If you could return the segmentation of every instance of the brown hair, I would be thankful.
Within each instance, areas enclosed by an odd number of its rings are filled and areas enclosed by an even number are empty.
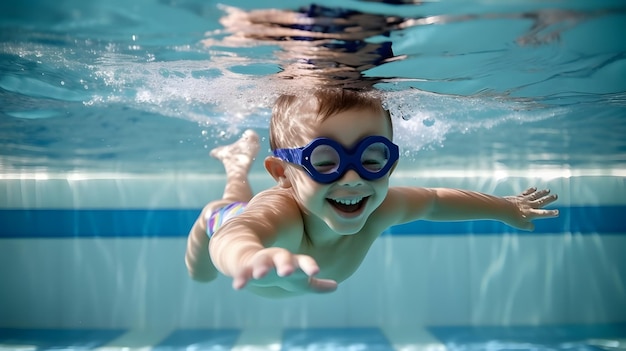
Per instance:
[[[331,116],[354,108],[384,112],[388,118],[391,131],[391,118],[389,112],[383,108],[381,98],[370,92],[361,92],[343,89],[318,89],[309,94],[289,95],[281,95],[274,104],[269,130],[270,146],[273,151],[278,148],[302,146],[296,144],[299,136],[305,134],[303,123],[298,123],[304,119],[312,118],[322,122]]]

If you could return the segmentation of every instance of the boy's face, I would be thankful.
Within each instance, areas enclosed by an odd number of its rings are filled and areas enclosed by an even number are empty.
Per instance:
[[[328,184],[317,183],[301,166],[289,164],[287,173],[294,191],[294,196],[308,216],[312,216],[320,219],[335,232],[342,235],[349,235],[357,233],[362,229],[372,212],[378,208],[387,195],[389,180],[389,173],[377,180],[370,181],[363,179],[354,169],[348,169],[346,173],[337,180]],[[390,139],[392,134],[387,116],[381,111],[374,111],[367,109],[351,109],[331,116],[321,123],[310,119],[302,122],[308,124],[304,129],[310,131],[302,135],[301,143],[302,147],[316,138],[323,137],[332,139],[338,142],[345,148],[350,149],[365,137],[370,136],[383,136]]]

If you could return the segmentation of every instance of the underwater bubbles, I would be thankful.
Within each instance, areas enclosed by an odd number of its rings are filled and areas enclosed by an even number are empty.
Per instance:
[[[415,156],[420,150],[444,147],[446,139],[453,134],[480,134],[491,130],[495,127],[507,123],[523,124],[551,118],[561,113],[560,108],[539,108],[535,102],[531,105],[528,101],[502,98],[497,99],[492,96],[459,96],[438,94],[414,89],[384,92],[384,105],[391,113],[394,123],[394,139],[405,151],[407,157]]]
[[[271,105],[277,95],[267,88],[263,78],[255,75],[236,73],[228,70],[228,64],[218,65],[214,62],[202,61],[174,61],[170,62],[118,62],[112,65],[94,67],[96,76],[102,77],[108,88],[108,95],[93,97],[90,103],[108,104],[113,103],[127,106],[142,111],[157,113],[166,116],[196,122],[202,128],[222,135],[210,135],[216,137],[226,137],[237,133],[246,128],[266,128]]]

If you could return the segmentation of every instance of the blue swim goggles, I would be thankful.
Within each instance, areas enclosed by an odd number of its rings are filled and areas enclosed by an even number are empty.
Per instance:
[[[387,174],[399,158],[399,147],[388,139],[382,136],[370,136],[361,140],[350,150],[346,149],[338,142],[328,138],[317,138],[304,147],[277,149],[273,151],[274,156],[291,163],[302,166],[309,174],[314,181],[321,183],[331,183],[339,179],[350,169],[355,170],[361,178],[368,180],[375,180],[381,178]]]

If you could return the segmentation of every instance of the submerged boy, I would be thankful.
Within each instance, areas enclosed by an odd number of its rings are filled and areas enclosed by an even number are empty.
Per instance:
[[[245,288],[259,295],[271,297],[293,296],[309,292],[330,292],[356,271],[375,239],[388,227],[421,219],[443,221],[487,219],[498,220],[516,228],[531,230],[535,227],[531,220],[558,216],[558,210],[543,209],[558,198],[547,190],[529,189],[517,196],[498,197],[471,191],[441,188],[389,187],[389,179],[399,159],[399,149],[393,142],[391,118],[377,97],[370,94],[339,89],[317,90],[312,96],[281,96],[275,104],[270,125],[270,144],[273,154],[264,160],[265,168],[276,181],[277,185],[253,196],[247,178],[248,171],[259,150],[258,135],[249,130],[234,144],[213,150],[211,154],[223,163],[227,176],[227,182],[222,199],[208,203],[189,233],[186,262],[191,278],[202,281],[212,281],[219,271],[232,278],[235,290]]]

